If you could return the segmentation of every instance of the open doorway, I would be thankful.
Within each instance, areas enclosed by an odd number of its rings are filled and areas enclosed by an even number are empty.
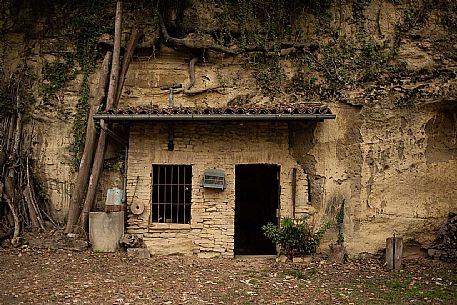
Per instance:
[[[280,167],[278,165],[258,164],[249,164],[235,166],[235,228],[234,255],[269,255],[276,254],[276,245],[264,236],[261,227],[269,222],[277,224],[277,217],[276,213],[279,203],[279,171]]]

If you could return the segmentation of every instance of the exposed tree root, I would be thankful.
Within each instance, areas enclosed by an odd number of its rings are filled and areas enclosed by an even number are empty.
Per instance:
[[[281,42],[279,46],[250,46],[242,48],[238,47],[226,47],[209,40],[201,40],[189,38],[175,38],[170,36],[162,19],[160,16],[159,22],[163,39],[163,43],[175,47],[183,47],[192,50],[208,50],[229,55],[239,55],[244,53],[259,52],[266,53],[273,52],[278,55],[282,56],[286,56],[293,53],[307,51],[312,52],[318,49],[319,45],[316,43],[309,43]]]

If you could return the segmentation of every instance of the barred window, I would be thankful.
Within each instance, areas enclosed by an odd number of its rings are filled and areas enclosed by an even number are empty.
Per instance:
[[[188,165],[152,165],[152,203],[151,220],[155,223],[168,223],[189,224],[191,217],[191,192],[192,170],[192,166]]]

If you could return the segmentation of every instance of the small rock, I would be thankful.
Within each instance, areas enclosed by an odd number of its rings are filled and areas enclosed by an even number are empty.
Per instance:
[[[284,263],[288,261],[288,257],[284,255],[280,255],[280,256],[276,258],[276,262],[280,262]]]
[[[146,248],[127,248],[127,256],[130,257],[143,259],[141,258],[150,258],[150,253],[148,249]]]
[[[304,259],[303,257],[293,257],[292,261],[294,262],[292,263],[301,263],[305,260]]]
[[[129,248],[141,248],[141,247],[143,244],[143,239],[139,236],[132,234],[124,234],[121,239],[120,242],[122,244],[126,247]]]
[[[336,263],[344,263],[347,255],[346,249],[343,245],[335,243],[329,245],[330,251],[329,261]]]

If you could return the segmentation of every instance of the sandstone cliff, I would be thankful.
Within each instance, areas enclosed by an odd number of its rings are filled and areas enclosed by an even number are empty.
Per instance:
[[[120,107],[143,105],[167,105],[168,97],[159,87],[168,84],[189,82],[189,62],[196,56],[195,83],[191,89],[175,96],[176,106],[215,106],[270,103],[319,102],[327,104],[338,117],[335,121],[296,129],[294,146],[291,151],[309,177],[310,191],[309,197],[317,223],[334,219],[341,203],[345,201],[344,232],[348,249],[351,253],[374,252],[384,247],[384,239],[394,233],[402,235],[408,243],[428,247],[448,213],[456,211],[457,181],[456,137],[457,131],[456,102],[457,8],[453,1],[383,1],[256,1],[252,0],[222,1],[170,1],[167,6],[159,1],[139,1],[126,5],[124,44],[134,23],[144,31],[142,44],[135,54],[122,95]],[[9,1],[2,3],[1,47],[2,71],[5,78],[11,77],[21,65],[29,66],[36,78],[31,93],[36,101],[29,125],[34,132],[33,149],[36,167],[55,210],[55,216],[64,220],[74,179],[74,162],[78,160],[81,126],[87,101],[95,91],[100,56],[95,54],[110,48],[114,3],[103,1],[92,9],[88,1],[62,3],[58,1]],[[122,186],[122,157],[114,146],[107,156],[112,162],[101,183],[100,196],[111,186]],[[158,11],[170,36],[192,43],[194,47],[165,41],[160,31]],[[56,79],[64,82],[53,91],[47,85],[56,83]],[[61,63],[55,77],[51,74],[57,63]],[[249,49],[257,45],[256,53]]]

